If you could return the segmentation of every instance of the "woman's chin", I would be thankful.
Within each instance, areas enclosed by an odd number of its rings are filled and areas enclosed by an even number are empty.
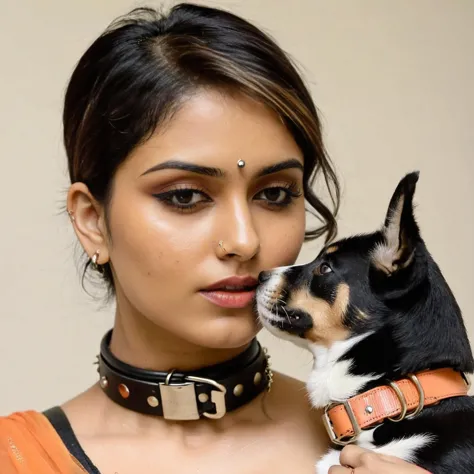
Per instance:
[[[199,326],[195,334],[196,341],[200,346],[215,349],[236,349],[241,348],[249,344],[255,337],[262,328],[254,316],[243,317],[233,316],[214,319]]]

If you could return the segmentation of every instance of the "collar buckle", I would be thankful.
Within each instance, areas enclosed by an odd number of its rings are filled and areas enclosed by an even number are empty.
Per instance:
[[[333,443],[341,446],[345,446],[355,441],[359,436],[362,431],[360,426],[357,420],[350,404],[348,400],[344,400],[346,401],[332,403],[325,406],[323,415],[322,420],[330,439]],[[345,440],[342,439],[337,436],[334,430],[330,419],[328,413],[329,410],[338,405],[342,405],[344,406],[348,416],[351,423],[354,434]]]
[[[194,376],[186,376],[187,380],[194,382],[210,384],[219,390],[211,390],[211,401],[215,404],[216,413],[212,413],[204,412],[203,415],[208,418],[213,419],[218,419],[223,417],[226,413],[226,407],[225,396],[227,391],[225,386],[211,379]]]
[[[223,417],[226,412],[226,405],[225,400],[226,388],[214,380],[195,376],[188,376],[185,378],[186,382],[178,384],[169,384],[172,373],[171,371],[165,382],[159,383],[162,403],[163,415],[165,419],[178,421],[197,420],[201,417],[198,409],[198,405],[196,397],[195,383],[201,383],[211,385],[218,390],[211,390],[211,400],[214,404],[216,409],[216,413],[212,413],[204,412],[202,415],[208,418],[217,419]]]

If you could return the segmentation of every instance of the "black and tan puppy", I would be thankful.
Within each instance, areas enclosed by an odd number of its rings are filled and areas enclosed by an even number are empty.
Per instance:
[[[410,173],[401,180],[390,202],[382,230],[341,240],[322,250],[314,261],[304,265],[279,268],[261,274],[256,303],[260,320],[271,332],[310,350],[314,356],[314,366],[307,386],[313,405],[325,409],[324,422],[335,447],[315,467],[319,474],[327,473],[329,466],[338,463],[340,447],[351,442],[378,452],[397,456],[415,463],[436,474],[474,473],[474,399],[467,395],[467,380],[464,375],[473,373],[474,362],[460,309],[438,266],[426,248],[414,216],[413,198],[419,173]]]

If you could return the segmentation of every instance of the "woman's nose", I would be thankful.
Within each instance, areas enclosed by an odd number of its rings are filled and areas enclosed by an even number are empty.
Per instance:
[[[242,206],[236,207],[231,211],[227,211],[226,218],[222,223],[221,227],[224,235],[222,238],[225,251],[225,256],[230,257],[237,257],[243,260],[248,260],[254,257],[258,252],[260,248],[260,238],[254,224],[250,210]]]

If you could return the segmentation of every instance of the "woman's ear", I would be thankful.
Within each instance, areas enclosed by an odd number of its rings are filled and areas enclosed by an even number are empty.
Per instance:
[[[72,220],[75,232],[83,248],[90,258],[98,251],[98,255],[97,264],[103,264],[108,262],[109,256],[107,229],[105,223],[104,209],[94,198],[85,184],[77,182],[72,184],[69,190],[67,200],[67,208]]]
[[[416,245],[420,238],[419,228],[416,223],[414,215],[413,200],[417,182],[419,177],[419,172],[414,172],[405,176],[399,183],[391,199],[385,219],[384,225],[381,231],[384,241],[377,245],[373,251],[371,257],[372,262],[375,267],[390,276],[399,270],[408,267],[413,259]]]

